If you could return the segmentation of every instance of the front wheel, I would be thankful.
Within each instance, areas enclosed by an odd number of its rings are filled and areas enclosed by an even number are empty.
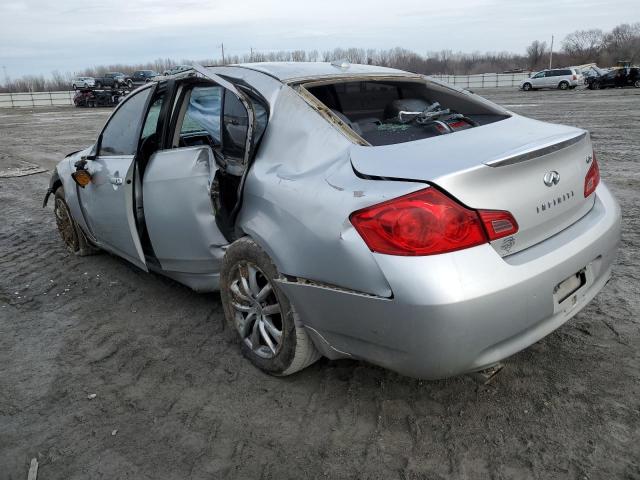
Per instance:
[[[131,80],[127,80],[127,82],[126,82],[129,89],[133,88],[133,81]]]
[[[633,85],[634,85],[635,88],[640,88],[640,79],[639,79],[635,81]]]
[[[57,227],[61,237],[67,248],[70,252],[80,256],[85,256],[97,253],[100,250],[94,246],[89,242],[81,228],[75,221],[72,216],[68,205],[66,201],[63,187],[61,186],[56,189],[54,196],[55,198],[54,209],[54,213]]]
[[[272,375],[285,376],[296,372],[315,362],[320,356],[304,327],[299,324],[297,315],[285,294],[276,282],[281,276],[266,252],[249,237],[243,237],[235,242],[227,249],[222,265],[220,281],[221,297],[227,322],[240,340],[242,352],[255,366]]]
[[[524,91],[528,91],[532,90],[532,86],[531,84],[527,82],[528,83],[523,84],[523,89]]]
[[[101,89],[102,88],[102,84],[101,82],[97,82],[96,81],[95,86],[97,89]]]
[[[563,81],[559,83],[558,88],[561,90],[567,90],[569,87],[569,83],[565,81]]]

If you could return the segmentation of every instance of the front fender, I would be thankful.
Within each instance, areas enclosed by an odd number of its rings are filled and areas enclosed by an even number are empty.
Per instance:
[[[49,183],[49,187],[46,192],[43,202],[43,208],[45,208],[48,202],[48,199],[51,194],[55,192],[55,191],[62,183],[59,176],[58,172],[56,167],[53,172]]]

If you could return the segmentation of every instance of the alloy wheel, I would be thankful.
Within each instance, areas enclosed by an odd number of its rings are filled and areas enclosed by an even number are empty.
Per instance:
[[[234,311],[234,318],[236,327],[244,343],[257,355],[263,358],[273,358],[281,349],[283,338],[283,327],[281,307],[271,282],[265,274],[255,265],[249,262],[241,262],[234,267],[230,288],[232,297],[231,306]]]

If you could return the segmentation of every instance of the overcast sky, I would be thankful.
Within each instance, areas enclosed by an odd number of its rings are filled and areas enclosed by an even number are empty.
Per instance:
[[[399,46],[423,53],[445,49],[457,51],[504,51],[521,52],[534,39],[549,41],[553,33],[557,42],[567,34],[578,29],[599,28],[607,30],[620,23],[640,21],[640,0],[459,0],[449,1],[407,0],[380,1],[370,0],[184,0],[109,0],[98,3],[91,0],[0,0],[0,63],[11,77],[27,74],[48,74],[52,71],[71,72],[94,65],[114,63],[141,63],[159,58],[192,59],[219,58],[221,42],[230,54],[247,53],[251,47],[263,52],[299,49],[324,51],[338,47],[388,48]]]

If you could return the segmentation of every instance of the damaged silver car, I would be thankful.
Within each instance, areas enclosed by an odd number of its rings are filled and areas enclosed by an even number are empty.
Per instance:
[[[620,212],[617,202],[600,179],[598,164],[587,131],[523,118],[476,95],[420,75],[374,66],[316,63],[265,63],[192,69],[148,83],[125,98],[114,111],[93,146],[70,155],[58,164],[46,196],[53,195],[56,222],[66,246],[81,256],[102,248],[138,266],[167,276],[200,292],[220,290],[225,313],[246,357],[262,371],[287,376],[322,357],[360,359],[415,377],[434,379],[488,368],[546,336],[580,311],[607,283],[620,238]]]

